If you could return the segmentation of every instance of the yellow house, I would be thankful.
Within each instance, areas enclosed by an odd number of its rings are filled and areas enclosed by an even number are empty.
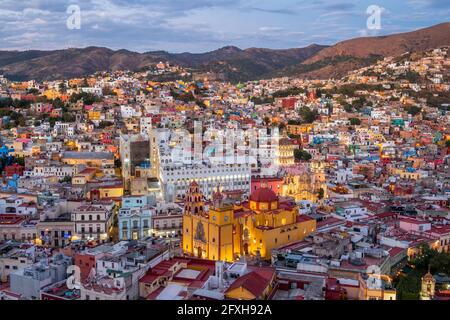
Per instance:
[[[99,111],[94,111],[92,110],[88,112],[88,116],[89,120],[100,120],[101,114],[101,112]]]
[[[122,184],[114,184],[110,185],[100,186],[94,188],[89,191],[87,196],[92,200],[110,200],[108,199],[120,201],[121,198],[124,194],[124,189]]]
[[[256,270],[248,273],[240,277],[232,283],[228,289],[224,293],[226,299],[235,300],[267,300],[272,292],[274,286],[276,273],[274,268],[261,268],[260,270]]]
[[[313,129],[313,125],[311,124],[306,124],[292,125],[288,124],[286,127],[287,131],[287,133],[295,135],[299,135],[304,133],[308,133]]]
[[[224,203],[222,193],[216,192],[213,197],[214,199],[207,212],[205,208],[203,198],[197,183],[193,181],[186,196],[185,207],[183,218],[183,250],[188,254],[205,259],[232,261],[242,255],[249,255],[260,256],[264,259],[270,259],[272,249],[285,245],[289,243],[302,240],[316,229],[316,221],[310,217],[298,215],[298,207],[294,203],[287,201],[281,201],[275,193],[269,188],[261,188],[254,191],[250,197],[250,201],[240,205]]]
[[[109,152],[85,152],[65,151],[62,157],[62,161],[64,164],[75,165],[83,164],[89,167],[95,167],[99,168],[104,167],[114,167],[114,155]]]
[[[88,182],[94,179],[95,176],[98,171],[99,171],[98,168],[87,168],[72,177],[72,184],[77,185],[84,185]]]
[[[49,90],[44,91],[43,95],[48,99],[50,100],[54,100],[54,99],[62,97],[61,96],[61,95],[57,90],[51,89],[47,89]]]
[[[409,171],[405,169],[401,168],[396,168],[394,167],[389,169],[389,173],[392,175],[397,175],[401,177],[399,178],[413,180],[417,180],[422,178],[422,175],[420,171]]]

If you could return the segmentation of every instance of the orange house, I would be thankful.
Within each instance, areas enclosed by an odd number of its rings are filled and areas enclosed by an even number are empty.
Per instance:
[[[237,300],[267,300],[270,296],[274,287],[275,281],[275,270],[272,268],[261,268],[248,273],[240,277],[231,284],[229,288],[225,291],[225,295],[226,299]]]

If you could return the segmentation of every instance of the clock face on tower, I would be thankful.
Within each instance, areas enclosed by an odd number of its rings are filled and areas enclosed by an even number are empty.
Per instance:
[[[196,228],[195,236],[195,240],[200,240],[198,241],[206,242],[205,234],[204,229],[202,222],[198,222]]]

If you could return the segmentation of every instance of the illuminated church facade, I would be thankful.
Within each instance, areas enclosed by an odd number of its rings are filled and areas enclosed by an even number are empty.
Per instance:
[[[316,221],[310,217],[299,215],[297,205],[289,200],[281,200],[270,188],[261,188],[253,191],[248,202],[240,204],[228,203],[224,199],[223,195],[218,191],[213,195],[213,200],[206,211],[203,196],[197,183],[193,181],[186,195],[183,218],[183,237],[182,241],[183,251],[189,255],[204,259],[232,261],[244,255],[259,256],[263,259],[271,259],[271,250],[293,242],[302,240],[316,230]]]

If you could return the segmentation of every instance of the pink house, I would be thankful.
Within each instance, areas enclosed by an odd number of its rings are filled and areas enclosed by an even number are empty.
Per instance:
[[[422,232],[429,231],[431,228],[431,223],[426,221],[416,219],[407,217],[402,217],[398,220],[400,221],[399,225],[400,229],[401,229],[408,232]]]

